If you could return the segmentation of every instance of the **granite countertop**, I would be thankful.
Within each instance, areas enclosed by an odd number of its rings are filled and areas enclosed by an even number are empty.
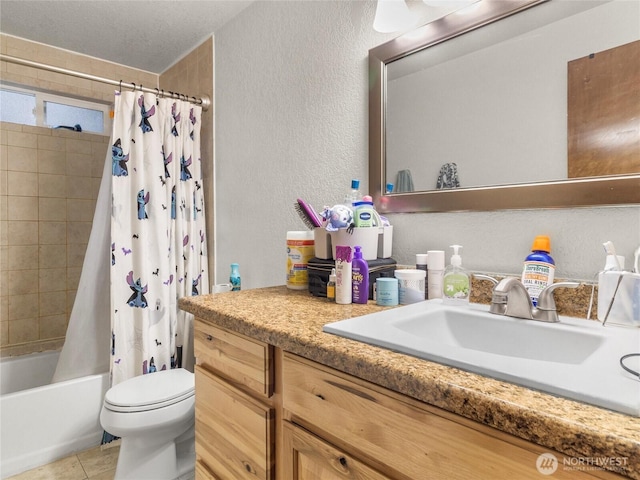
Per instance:
[[[280,286],[234,292],[183,298],[178,302],[181,308],[208,322],[270,344],[309,359],[535,443],[587,461],[596,461],[605,457],[619,460],[615,471],[640,480],[640,419],[479,375],[322,332],[323,324],[376,312],[385,309],[370,301],[367,305],[339,305],[311,295],[306,291],[296,291]]]

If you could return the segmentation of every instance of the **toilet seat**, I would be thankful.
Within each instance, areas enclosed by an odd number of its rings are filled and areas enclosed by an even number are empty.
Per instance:
[[[173,405],[194,396],[195,392],[194,374],[182,368],[169,370],[164,370],[131,378],[109,389],[105,395],[104,402],[104,407],[108,410],[115,412],[128,413],[149,411]]]

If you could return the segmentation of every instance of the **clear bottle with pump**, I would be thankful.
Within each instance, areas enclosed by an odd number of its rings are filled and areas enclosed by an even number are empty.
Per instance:
[[[550,237],[543,235],[535,237],[532,247],[532,253],[526,257],[521,280],[523,284],[528,292],[534,307],[537,306],[537,301],[539,296],[543,289],[554,283],[555,267],[555,263],[550,254],[551,249],[550,244]]]
[[[241,279],[239,269],[239,264],[237,263],[232,263],[231,265],[230,282],[232,285],[232,291],[240,291],[241,289]]]
[[[352,303],[365,304],[368,302],[369,292],[369,275],[368,262],[363,257],[360,246],[354,246],[355,250],[354,257],[352,261]]]
[[[462,246],[458,245],[452,245],[453,253],[451,257],[451,263],[445,269],[443,277],[443,286],[442,293],[443,303],[449,305],[467,305],[469,302],[471,287],[470,275],[462,266],[462,259],[459,253]]]
[[[327,299],[332,302],[335,302],[336,286],[336,271],[333,267],[329,276],[329,280],[327,284],[327,289],[326,291],[327,295]]]

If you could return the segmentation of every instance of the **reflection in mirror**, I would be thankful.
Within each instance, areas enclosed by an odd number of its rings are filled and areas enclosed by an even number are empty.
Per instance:
[[[568,98],[579,98],[568,87],[568,63],[580,58],[602,60],[607,50],[635,42],[640,47],[640,6],[638,2],[616,1],[526,1],[504,2],[483,0],[468,10],[455,13],[370,51],[370,70],[379,78],[370,95],[370,187],[381,210],[386,212],[419,211],[480,210],[630,203],[640,203],[640,121],[640,62],[630,60],[623,69],[631,89],[625,95],[623,124],[617,117],[613,135],[599,138],[607,145],[607,157],[615,157],[610,148],[618,136],[624,136],[627,155],[636,162],[631,170],[609,172],[597,169],[598,175],[629,173],[633,175],[568,180],[568,144],[567,115],[584,114],[583,109],[569,106]],[[382,195],[382,187],[387,181],[396,184],[393,195]],[[576,90],[594,86],[586,81],[570,87]],[[579,139],[592,138],[594,132],[587,129]],[[432,191],[437,188],[460,188],[454,191]],[[585,124],[578,118],[576,125]]]

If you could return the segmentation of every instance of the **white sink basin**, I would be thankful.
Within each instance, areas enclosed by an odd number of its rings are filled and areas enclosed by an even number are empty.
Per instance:
[[[620,367],[619,358],[627,353],[640,353],[640,329],[608,325],[604,328],[600,323],[560,316],[560,323],[546,323],[530,320],[523,320],[491,314],[486,306],[472,304],[467,307],[451,307],[442,305],[441,300],[431,300],[324,325],[323,331],[330,333],[532,388],[640,417],[640,380]],[[636,359],[628,359],[631,368],[640,368],[640,363]]]

